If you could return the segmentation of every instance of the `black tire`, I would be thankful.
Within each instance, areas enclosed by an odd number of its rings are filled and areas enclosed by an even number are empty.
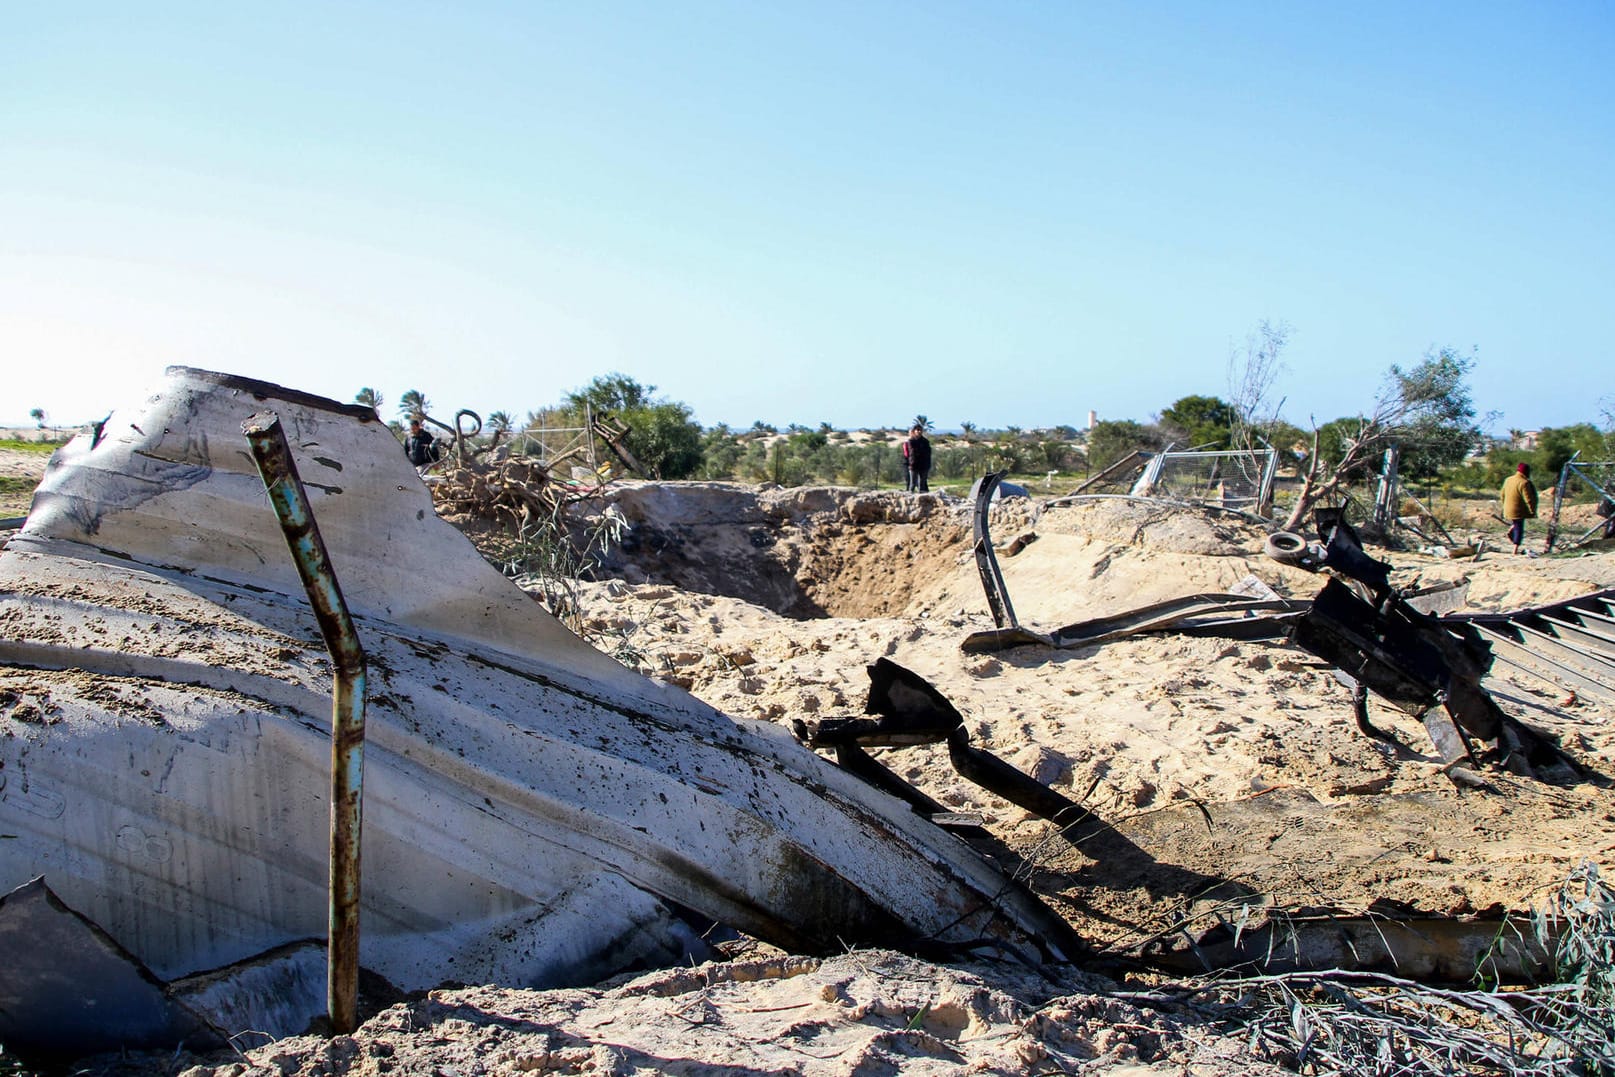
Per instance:
[[[1268,536],[1264,545],[1265,554],[1279,563],[1289,565],[1299,565],[1308,557],[1308,547],[1304,537],[1293,532],[1279,531]]]

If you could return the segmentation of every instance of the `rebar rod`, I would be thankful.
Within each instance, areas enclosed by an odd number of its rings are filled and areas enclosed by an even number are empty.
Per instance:
[[[333,662],[332,706],[327,1006],[333,1034],[350,1034],[357,1026],[357,989],[359,965],[360,850],[366,673],[365,657],[277,414],[265,411],[254,414],[242,425]]]

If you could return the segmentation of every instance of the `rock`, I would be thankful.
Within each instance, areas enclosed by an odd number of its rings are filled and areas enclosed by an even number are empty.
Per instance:
[[[1034,745],[1024,749],[1013,758],[1015,766],[1041,784],[1049,786],[1070,784],[1073,769],[1071,760],[1063,754],[1046,747]]]
[[[804,516],[816,513],[834,513],[839,511],[846,502],[855,496],[855,491],[849,488],[829,487],[795,487],[761,492],[757,498],[759,507],[764,514],[776,520],[798,520]]]

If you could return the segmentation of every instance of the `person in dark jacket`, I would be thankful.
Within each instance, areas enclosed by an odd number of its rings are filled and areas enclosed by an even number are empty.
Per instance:
[[[906,489],[910,491],[928,491],[928,477],[932,464],[931,446],[924,434],[923,428],[917,425],[911,429],[909,438],[903,443],[902,450],[905,462],[906,478]]]
[[[435,461],[437,456],[433,435],[424,429],[422,417],[414,415],[410,420],[409,432],[404,441],[405,452],[412,465],[418,468],[423,467]]]

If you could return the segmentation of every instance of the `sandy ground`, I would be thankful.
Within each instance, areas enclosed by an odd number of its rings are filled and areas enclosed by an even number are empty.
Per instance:
[[[1364,738],[1352,724],[1347,693],[1311,656],[1281,643],[1152,636],[1070,651],[963,655],[959,641],[989,623],[961,507],[941,499],[778,490],[755,496],[722,488],[626,491],[616,501],[636,529],[613,579],[583,589],[584,630],[600,647],[737,715],[782,722],[862,713],[868,663],[885,656],[925,676],[963,713],[974,742],[1090,806],[1114,832],[1081,851],[1040,820],[957,777],[943,754],[923,747],[880,752],[884,763],[952,809],[980,814],[1006,859],[1104,955],[1181,942],[1250,909],[1441,917],[1530,908],[1581,859],[1615,862],[1615,798],[1603,777],[1564,788],[1492,774],[1487,790],[1461,790],[1444,776],[1420,724],[1379,704],[1373,718],[1402,741],[1400,750]],[[252,1052],[253,1073],[955,1073],[1258,1074],[1275,1071],[1236,1034],[1169,1007],[1141,1006],[1114,982],[1074,969],[1044,979],[1011,969],[939,966],[891,953],[853,953],[826,960],[755,955],[572,991],[528,992],[486,987],[441,991],[377,1015],[353,1039],[287,1041]],[[995,513],[995,535],[1026,543],[1002,567],[1022,622],[1046,628],[1259,577],[1286,595],[1311,596],[1323,581],[1261,556],[1262,531],[1233,518],[1111,501],[1037,513],[1011,504]],[[1396,583],[1407,588],[1468,575],[1472,604],[1494,610],[1554,601],[1615,583],[1611,555],[1534,559],[1485,553],[1476,561],[1396,554]],[[1554,686],[1501,676],[1492,685],[1506,709],[1552,729],[1597,776],[1611,770],[1611,712]]]
[[[1028,647],[986,656],[961,653],[964,636],[992,625],[971,554],[965,508],[947,499],[697,485],[626,489],[613,495],[634,529],[607,569],[614,577],[582,588],[583,631],[601,648],[736,715],[789,723],[862,713],[869,664],[884,656],[928,678],[964,716],[973,741],[1094,810],[1097,839],[1080,849],[1050,825],[958,777],[944,753],[925,747],[877,751],[883,763],[953,810],[979,814],[1000,854],[1104,956],[1180,945],[1237,915],[1300,910],[1459,917],[1532,907],[1583,858],[1615,865],[1615,711],[1548,684],[1504,674],[1490,682],[1504,709],[1555,732],[1592,778],[1562,787],[1492,773],[1486,789],[1460,789],[1446,777],[1420,723],[1380,703],[1371,712],[1402,746],[1370,741],[1354,727],[1347,692],[1312,656],[1281,642],[1154,636],[1063,652]],[[1017,969],[941,966],[881,951],[818,959],[782,955],[756,944],[723,963],[643,973],[586,989],[539,992],[492,986],[450,988],[380,1011],[353,1037],[292,1039],[256,1048],[234,1062],[207,1061],[191,1077],[349,1073],[802,1074],[960,1073],[1255,1074],[1274,1072],[1235,1036],[1186,1013],[1127,999],[1114,981],[1079,968],[1038,976]],[[1235,517],[1113,500],[1035,511],[1024,500],[995,510],[994,537],[1023,547],[1001,564],[1020,621],[1044,629],[1200,591],[1220,591],[1253,574],[1283,594],[1310,598],[1323,579],[1264,558],[1261,529]],[[1468,576],[1472,607],[1509,610],[1615,586],[1615,554],[1530,559],[1488,552],[1468,561],[1397,552],[1394,581],[1405,588]]]
[[[38,477],[42,474],[50,455],[0,447],[0,475]]]
[[[37,480],[42,476],[49,459],[49,453],[37,453],[11,449],[0,448],[0,478],[19,478]],[[0,488],[0,519],[18,517],[27,515],[31,499],[31,490],[7,484]]]
[[[1488,791],[1460,790],[1447,779],[1420,723],[1385,705],[1371,705],[1374,721],[1400,738],[1401,750],[1362,736],[1352,720],[1348,693],[1321,662],[1284,643],[1166,636],[1137,638],[1069,652],[1025,647],[988,656],[960,653],[963,637],[991,626],[962,519],[941,510],[913,524],[818,525],[806,548],[832,546],[886,566],[878,577],[861,564],[841,565],[868,593],[841,593],[834,604],[871,607],[896,594],[908,596],[896,615],[792,620],[741,600],[658,585],[599,584],[590,592],[588,628],[605,648],[737,715],[777,720],[859,715],[867,689],[866,665],[884,656],[924,676],[963,713],[974,742],[1089,806],[1126,841],[1092,858],[1057,837],[1052,826],[960,779],[941,750],[884,749],[881,761],[955,811],[974,812],[1036,871],[1036,888],[1100,948],[1119,950],[1180,925],[1196,911],[1234,902],[1363,912],[1378,903],[1442,916],[1522,906],[1584,858],[1615,863],[1615,800],[1604,781],[1557,787],[1499,776]],[[1262,531],[1237,519],[1122,502],[1089,502],[1042,513],[1034,523],[1013,507],[1000,511],[994,536],[1036,535],[1018,555],[1001,560],[1006,584],[1021,622],[1046,629],[1196,592],[1223,591],[1253,573],[1284,594],[1309,598],[1324,581],[1261,556]],[[1615,582],[1612,555],[1536,559],[1484,553],[1477,562],[1398,554],[1395,583],[1409,588],[1468,575],[1472,605],[1492,610],[1558,601]],[[1612,710],[1545,683],[1504,675],[1491,684],[1506,709],[1560,734],[1566,747],[1600,773],[1610,770]],[[811,573],[828,603],[822,554]]]
[[[45,473],[45,462],[51,458],[47,455],[15,449],[0,449],[0,478],[26,478],[36,481]],[[0,520],[27,515],[27,505],[32,498],[32,492],[20,484],[4,483],[0,485]]]
[[[1103,1073],[1113,1077],[1266,1077],[1286,1072],[1249,1056],[1239,1040],[1180,1010],[1144,1007],[1116,996],[1116,984],[1072,972],[1054,981],[1007,968],[942,967],[888,951],[860,951],[826,959],[768,956],[646,974],[594,988],[565,991],[520,991],[483,987],[432,992],[428,998],[388,1009],[364,1024],[353,1037],[290,1039],[250,1052],[248,1062],[213,1068],[218,1077],[279,1077],[284,1074],[670,1074],[691,1077],[748,1077],[766,1074],[874,1075],[1033,1074]]]

